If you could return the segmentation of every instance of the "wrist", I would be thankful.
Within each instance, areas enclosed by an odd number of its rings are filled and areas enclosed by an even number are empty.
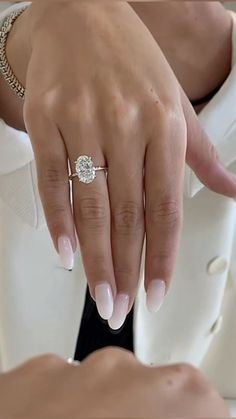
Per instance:
[[[232,22],[229,13],[224,9],[222,5],[216,2],[182,2],[159,2],[142,5],[136,4],[132,5],[136,11],[152,33],[173,69],[180,83],[191,100],[202,98],[221,84],[227,77],[231,68],[231,50]]]

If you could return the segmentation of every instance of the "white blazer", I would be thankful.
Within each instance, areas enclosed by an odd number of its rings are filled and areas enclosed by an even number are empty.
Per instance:
[[[206,189],[190,169],[186,166],[184,208],[184,225],[173,284],[161,310],[156,314],[149,314],[145,304],[145,294],[142,281],[136,300],[134,322],[135,355],[144,363],[157,365],[179,362],[188,362],[201,368],[226,399],[236,400],[236,246],[235,239],[236,206],[233,200],[220,196]],[[13,129],[0,120],[0,355],[3,370],[11,368],[29,357],[47,352],[53,352],[65,357],[73,357],[85,299],[86,280],[79,250],[76,256],[75,268],[72,273],[62,269],[48,233],[38,192],[35,165],[29,138],[26,134]],[[236,15],[232,15],[234,26],[233,36],[232,71],[220,90],[199,115],[200,122],[209,135],[225,165],[236,171]]]

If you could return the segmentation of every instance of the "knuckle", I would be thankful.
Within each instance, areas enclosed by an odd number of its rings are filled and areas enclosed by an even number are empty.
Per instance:
[[[152,266],[159,270],[163,277],[166,278],[167,282],[167,286],[169,285],[169,281],[172,276],[174,267],[175,255],[175,246],[173,250],[172,243],[167,243],[169,244],[166,244],[164,249],[160,249],[158,253],[154,254],[156,253],[151,254],[150,259]]]
[[[154,126],[160,123],[165,117],[164,107],[159,97],[154,97],[156,98],[150,97],[152,98],[148,97],[146,101],[145,100],[142,109],[144,116],[148,121],[152,121],[154,125]]]
[[[53,92],[49,91],[48,92],[40,96],[36,95],[32,98],[26,100],[24,104],[23,113],[24,111],[24,117],[28,119],[34,119],[39,115],[43,115],[47,116],[50,115],[55,105],[55,101]]]
[[[61,364],[60,365],[63,363],[64,365],[64,361],[58,356],[54,354],[49,354],[51,353],[43,355],[39,358],[39,362],[40,360],[42,364],[50,366]]]
[[[199,128],[195,130],[194,136],[198,139],[198,144],[200,149],[204,150],[204,154],[206,158],[203,160],[201,156],[199,153],[195,153],[192,157],[189,149],[188,151],[188,155],[190,159],[194,165],[194,171],[198,171],[202,168],[204,164],[208,164],[209,161],[215,163],[219,162],[219,156],[215,147],[208,139],[205,134],[201,127],[197,127]]]
[[[108,356],[112,359],[116,359],[116,362],[120,362],[133,360],[134,359],[134,355],[129,351],[124,349],[112,347],[111,347],[107,349],[108,353]]]
[[[67,365],[65,361],[61,358],[58,356],[54,354],[46,354],[39,356],[31,360],[30,360],[26,363],[26,367],[30,369],[32,368],[36,368],[45,369],[55,368]]]
[[[173,100],[173,95],[167,94],[161,96],[156,92],[149,95],[148,96],[144,103],[144,111],[147,116],[151,116],[158,117],[158,123],[162,121],[167,123],[173,121],[179,122],[183,122],[183,115],[180,109],[179,102]]]
[[[82,121],[84,123],[89,121],[93,110],[92,103],[88,95],[81,94],[73,98],[70,97],[67,103],[66,110],[64,107],[64,100],[59,102],[61,103],[56,108],[57,115],[59,116],[60,120],[67,124],[70,123],[78,125]]]
[[[213,144],[209,142],[209,144],[208,151],[210,160],[214,161],[218,161],[219,159],[219,157],[216,149]]]
[[[185,363],[178,363],[180,364],[171,365],[163,367],[162,371],[163,385],[171,386],[175,389],[179,389],[180,392],[184,392],[188,391],[189,392],[196,391],[202,383],[202,376],[200,372],[195,368],[189,364]]]
[[[195,368],[192,368],[192,369],[189,376],[189,381],[191,384],[193,388],[194,388],[199,391],[197,392],[202,392],[206,393],[211,392],[211,387],[205,378],[200,371]]]
[[[112,214],[114,228],[116,232],[120,232],[124,234],[130,234],[134,233],[139,232],[142,227],[143,229],[143,212],[142,208],[138,205],[132,202],[124,202],[117,206],[114,210]]]
[[[122,265],[123,266],[114,266],[114,270],[115,278],[119,279],[119,288],[122,289],[129,289],[131,285],[134,281],[134,277],[136,279],[138,274],[136,270],[130,265],[131,266],[125,266],[124,262]]]
[[[178,109],[174,108],[171,106],[164,105],[161,109],[161,119],[160,117],[159,123],[161,126],[163,131],[168,134],[171,134],[172,137],[175,137],[175,134],[180,135],[180,133],[186,133],[187,129],[186,126],[186,122],[183,113],[181,113]]]
[[[135,117],[136,113],[136,107],[129,99],[125,99],[121,94],[113,94],[109,107],[109,114],[111,118],[112,122],[119,126],[123,126],[125,125],[127,121],[129,121]]]
[[[118,120],[124,115],[125,115],[127,108],[127,104],[123,98],[120,96],[122,95],[114,94],[111,101],[110,106],[110,111],[113,118],[113,119]]]
[[[150,218],[151,223],[155,224],[159,224],[161,223],[166,225],[172,228],[180,223],[181,219],[181,210],[180,205],[178,201],[173,199],[167,199],[160,202],[155,203],[147,209],[147,214]]]
[[[106,348],[101,350],[97,352],[94,356],[94,360],[95,360],[100,363],[105,367],[107,368],[111,368],[115,366],[119,363],[123,363],[125,361],[133,360],[134,357],[132,353],[126,350],[116,347],[108,347]]]
[[[39,185],[42,186],[50,186],[51,184],[54,189],[55,185],[67,185],[68,181],[65,175],[59,168],[60,166],[56,163],[51,163],[47,164],[46,168],[39,169]]]
[[[86,224],[86,227],[96,228],[99,227],[103,227],[107,224],[108,220],[108,210],[100,198],[92,197],[90,198],[82,198],[79,203],[79,214],[78,214],[82,222]]]
[[[209,389],[210,391],[210,387],[201,372],[196,368],[189,364],[182,363],[177,366],[176,367],[176,371],[178,374],[183,384],[184,384],[189,388],[195,388],[195,389],[207,391]]]
[[[67,123],[75,121],[77,122],[86,116],[90,108],[90,102],[89,95],[85,93],[83,89],[78,90],[69,85],[60,87],[50,89],[46,92],[40,95],[35,95],[35,97],[26,100],[24,106],[24,117],[28,120],[33,120],[40,115],[48,117],[61,125],[62,121]],[[63,105],[67,102],[67,106]]]
[[[185,363],[181,363],[175,366],[175,370],[178,375],[182,377],[186,377],[188,378],[195,374],[196,370],[197,371],[192,365]]]

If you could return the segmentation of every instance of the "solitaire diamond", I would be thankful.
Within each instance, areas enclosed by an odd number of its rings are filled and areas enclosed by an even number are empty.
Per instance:
[[[92,158],[85,155],[79,157],[75,163],[76,165],[76,172],[80,182],[85,183],[87,184],[92,182],[96,177],[96,171],[93,163]]]

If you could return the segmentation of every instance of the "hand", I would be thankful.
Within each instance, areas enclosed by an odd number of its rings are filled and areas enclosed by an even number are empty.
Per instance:
[[[232,52],[232,18],[229,12],[218,2],[205,1],[201,2],[187,1],[162,2],[143,3],[141,2],[132,3],[132,6],[143,22],[148,28],[165,55],[175,74],[186,94],[192,100],[203,98],[215,89],[221,85],[223,81],[227,78],[231,70]]]
[[[92,418],[122,418],[133,417],[137,418],[190,417],[207,418],[214,417],[228,417],[228,412],[221,398],[198,371],[187,365],[179,365],[157,368],[146,367],[136,361],[132,354],[116,348],[102,350],[95,353],[88,358],[78,367],[72,366],[56,356],[50,355],[35,358],[9,373],[0,375],[0,416],[6,419],[18,418],[31,419],[67,419]]]
[[[26,86],[26,95],[24,107],[24,119],[34,149],[38,172],[39,187],[49,229],[56,247],[68,268],[72,267],[72,252],[76,247],[74,224],[77,232],[91,294],[96,301],[101,317],[109,319],[111,327],[119,328],[133,303],[138,282],[144,235],[146,232],[145,284],[149,309],[154,311],[158,309],[169,286],[174,267],[182,219],[182,192],[185,158],[204,184],[213,190],[230,197],[236,197],[236,178],[225,170],[219,162],[214,149],[200,127],[194,113],[156,42],[129,5],[123,2],[98,4],[73,2],[67,3],[62,2],[57,4],[47,3],[34,4],[13,27],[8,48],[8,56],[14,71]],[[73,184],[73,214],[70,203],[67,158],[74,172],[74,163],[78,156],[84,154],[92,156],[96,165],[108,166],[108,180],[101,171],[93,183],[85,185],[74,179]],[[29,62],[22,60],[22,49],[15,47],[25,38],[25,57],[29,56]],[[145,212],[143,200],[145,191]],[[143,167],[146,175],[143,180]]]

